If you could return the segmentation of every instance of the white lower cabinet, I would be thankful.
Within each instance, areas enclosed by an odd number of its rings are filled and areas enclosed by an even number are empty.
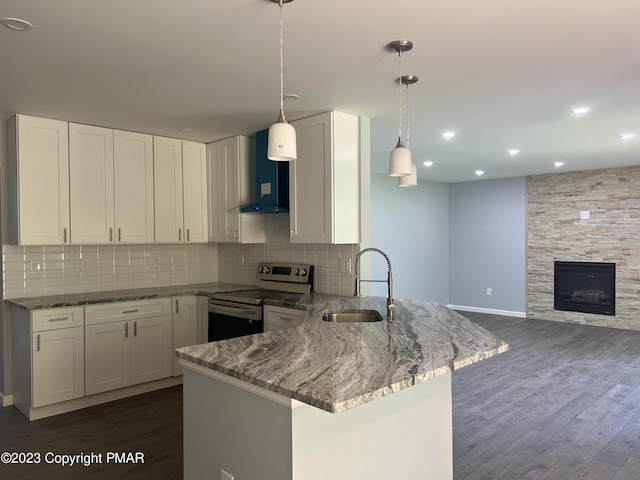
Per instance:
[[[85,389],[84,380],[84,320],[82,307],[30,311],[16,309],[12,309],[13,327],[13,347],[14,405],[28,417],[30,409],[74,399],[84,396]]]
[[[86,394],[90,395],[131,385],[131,343],[129,339],[129,322],[114,322],[85,327],[86,345]]]
[[[85,306],[85,351],[86,394],[89,395],[170,377],[172,372],[172,334],[171,299],[156,299],[128,302],[122,302]]]
[[[182,375],[182,368],[175,353],[175,349],[198,344],[198,314],[197,301],[195,296],[183,296],[172,298],[173,320],[173,347],[172,351],[173,357],[173,363],[172,376],[178,376]]]
[[[267,305],[263,305],[264,332],[266,332],[295,327],[301,325],[306,314],[304,310],[292,309]]]

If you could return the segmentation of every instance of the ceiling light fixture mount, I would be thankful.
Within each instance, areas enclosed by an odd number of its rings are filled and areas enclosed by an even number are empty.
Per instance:
[[[269,0],[279,5],[280,19],[280,109],[279,116],[276,122],[269,127],[268,140],[267,158],[274,161],[291,161],[296,160],[297,156],[296,133],[294,127],[286,121],[284,114],[284,72],[283,49],[283,25],[282,8],[284,3],[289,3],[294,0]]]
[[[393,177],[401,177],[411,175],[412,171],[411,153],[408,148],[404,146],[402,139],[402,64],[402,53],[409,51],[413,48],[413,43],[408,40],[397,40],[387,44],[387,49],[397,52],[399,57],[399,75],[397,80],[399,87],[399,128],[398,141],[396,147],[390,152],[389,169],[389,175]]]
[[[30,22],[17,18],[8,17],[0,19],[0,24],[6,28],[10,30],[17,31],[28,31],[33,29],[33,25]]]

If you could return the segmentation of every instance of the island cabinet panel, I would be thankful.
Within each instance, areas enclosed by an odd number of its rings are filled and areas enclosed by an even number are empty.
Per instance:
[[[31,311],[12,308],[13,363],[14,391],[15,405],[24,415],[29,416],[31,409],[79,398],[85,395],[84,372],[84,320],[82,307],[72,307]]]
[[[290,205],[290,242],[295,243],[316,243],[353,244],[359,242],[360,214],[360,133],[358,117],[336,112],[328,112],[323,114],[293,122],[297,137],[297,160],[289,163]]]
[[[255,182],[255,172],[254,143],[252,139],[242,136],[238,136],[212,143],[207,145],[208,164],[209,206],[209,242],[239,243],[265,243],[265,232],[264,215],[257,213],[240,213],[240,206],[255,202],[254,186]]]
[[[173,359],[172,376],[178,376],[182,375],[182,369],[176,356],[174,350],[181,347],[195,345],[199,343],[198,324],[198,308],[197,301],[195,296],[183,296],[172,298],[173,335]]]
[[[170,299],[156,299],[130,302],[122,302],[85,306],[86,366],[86,394],[89,395],[170,377],[172,368],[172,321],[170,309]]]
[[[69,193],[68,122],[21,115],[17,115],[8,122],[9,179],[11,211],[11,242],[20,245],[41,245],[64,244],[70,242]]]
[[[399,479],[422,479],[453,480],[451,373],[446,374],[340,413],[334,414],[257,387],[249,388],[237,379],[225,379],[222,374],[209,374],[205,368],[188,363],[184,367],[184,478],[188,480],[200,479],[223,469],[236,478],[268,480],[324,480],[333,478],[378,480]],[[252,451],[250,463],[245,455]]]
[[[279,330],[287,328],[292,328],[301,325],[304,319],[306,314],[304,310],[292,309],[267,305],[263,305],[264,332]]]

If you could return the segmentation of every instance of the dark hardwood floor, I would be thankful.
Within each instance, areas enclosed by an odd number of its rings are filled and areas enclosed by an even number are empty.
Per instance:
[[[509,342],[511,351],[453,373],[454,433],[454,480],[640,480],[640,332],[634,332],[462,312],[470,319]],[[182,387],[168,389],[29,423],[14,407],[0,408],[0,451],[70,454],[99,453],[114,452],[144,452],[146,463],[135,465],[98,464],[91,466],[64,467],[45,464],[26,466],[0,464],[0,479],[76,479],[89,478],[181,479],[182,475]]]
[[[39,452],[43,458],[39,465],[0,464],[0,479],[31,480],[81,479],[85,478],[106,479],[181,479],[183,470],[182,401],[182,385],[57,416],[30,422],[14,407],[0,408],[0,452]],[[44,455],[48,452],[59,454],[102,453],[102,464],[96,464],[86,467],[82,465],[67,467],[44,463]],[[131,464],[106,464],[106,452],[143,452],[145,463]]]
[[[480,325],[499,336],[510,344],[509,352],[453,373],[454,433],[454,480],[575,480],[640,480],[640,332],[460,312]]]

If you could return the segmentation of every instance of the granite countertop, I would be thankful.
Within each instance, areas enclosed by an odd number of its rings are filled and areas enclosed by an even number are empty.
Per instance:
[[[198,295],[207,296],[211,294],[256,289],[256,286],[217,282],[213,283],[150,288],[85,293],[12,299],[4,300],[10,304],[26,310],[66,307],[112,302],[137,300],[153,298],[162,298],[185,295]]]
[[[305,295],[294,304],[282,305],[292,308],[307,308],[307,313],[303,324],[298,327],[177,349],[177,357],[333,413],[339,413],[446,373],[480,361],[508,350],[508,344],[442,304],[397,299],[394,320],[370,323],[329,323],[321,320],[323,310],[376,309],[386,318],[386,298],[380,297],[359,298],[317,294]]]

